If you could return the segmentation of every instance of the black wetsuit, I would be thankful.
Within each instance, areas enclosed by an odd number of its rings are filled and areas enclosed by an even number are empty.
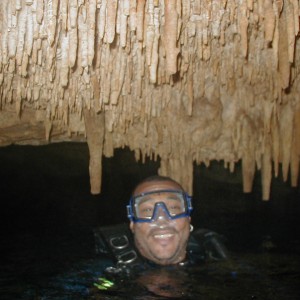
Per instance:
[[[133,236],[127,225],[123,224],[99,228],[94,231],[95,237],[96,253],[102,255],[108,256],[114,261],[114,265],[109,269],[111,270],[115,269],[116,273],[120,268],[127,269],[144,269],[148,267],[153,268],[155,264],[142,257],[134,245]],[[190,234],[187,247],[187,259],[179,265],[194,265],[209,260],[222,260],[228,257],[227,251],[223,242],[224,240],[221,236],[214,232],[206,229],[198,229]]]
[[[126,295],[130,290],[133,294],[149,296],[149,293],[155,296],[164,296],[168,298],[193,299],[187,296],[192,287],[189,287],[190,282],[190,272],[210,260],[218,261],[228,259],[227,251],[223,243],[224,239],[216,233],[206,229],[197,229],[190,234],[187,247],[187,255],[185,261],[175,265],[165,266],[158,265],[146,259],[140,255],[134,244],[133,236],[127,225],[117,225],[107,227],[99,228],[94,231],[96,244],[96,252],[101,257],[110,257],[112,264],[103,271],[103,276],[94,285],[103,292],[113,295]]]

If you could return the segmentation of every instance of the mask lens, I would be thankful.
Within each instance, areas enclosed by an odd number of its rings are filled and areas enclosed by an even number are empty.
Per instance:
[[[148,193],[134,197],[134,210],[136,218],[141,219],[152,219],[154,214],[155,208],[155,203],[163,203],[167,209],[170,216],[173,217],[183,214],[187,212],[187,205],[186,201],[185,196],[182,191],[161,191]]]

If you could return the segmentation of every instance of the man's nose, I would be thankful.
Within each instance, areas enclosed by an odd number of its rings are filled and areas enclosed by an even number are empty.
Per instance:
[[[158,205],[156,208],[154,216],[154,220],[157,222],[165,222],[170,220],[168,213],[166,210],[165,206],[163,205]]]

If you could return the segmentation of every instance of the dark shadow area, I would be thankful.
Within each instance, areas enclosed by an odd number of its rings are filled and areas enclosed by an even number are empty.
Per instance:
[[[281,177],[272,179],[271,192],[269,201],[262,201],[262,189],[260,171],[257,171],[253,186],[253,191],[250,193],[243,193],[243,187],[241,169],[241,163],[237,164],[235,172],[231,174],[229,170],[223,168],[222,164],[217,162],[212,162],[209,168],[202,166],[194,166],[194,198],[195,214],[199,214],[196,219],[197,226],[211,228],[218,232],[222,232],[229,240],[231,248],[238,251],[260,251],[263,241],[270,238],[276,244],[278,249],[292,251],[300,251],[293,248],[289,243],[299,238],[300,212],[300,191],[299,187],[295,188],[290,187],[289,182],[284,182]]]
[[[134,154],[128,150],[116,149],[114,158],[103,158],[103,170],[102,191],[100,195],[91,195],[88,170],[88,160],[89,156],[87,144],[73,143],[61,143],[44,146],[12,146],[0,148],[0,160],[1,164],[0,173],[1,207],[0,216],[1,256],[0,260],[3,265],[16,270],[7,270],[11,273],[27,276],[28,268],[30,268],[29,276],[38,275],[42,272],[57,272],[81,258],[89,257],[94,254],[94,242],[92,230],[97,226],[122,223],[127,223],[126,208],[131,191],[138,181],[147,176],[157,172],[159,162],[147,162],[144,164],[135,162]]]

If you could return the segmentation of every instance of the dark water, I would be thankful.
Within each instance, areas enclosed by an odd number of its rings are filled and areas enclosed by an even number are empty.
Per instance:
[[[291,188],[279,178],[272,181],[271,201],[265,202],[261,201],[260,175],[257,171],[252,194],[243,194],[239,166],[234,174],[230,174],[220,163],[215,162],[208,168],[201,166],[194,167],[194,211],[192,221],[194,227],[209,228],[227,237],[226,244],[232,254],[232,259],[227,262],[206,264],[198,267],[178,271],[162,270],[153,270],[135,277],[121,278],[115,280],[113,286],[106,290],[100,290],[93,285],[101,276],[101,263],[94,253],[94,241],[92,231],[94,227],[127,222],[125,209],[131,190],[140,179],[157,172],[159,162],[148,161],[144,164],[135,162],[133,153],[126,149],[115,151],[115,158],[105,158],[103,164],[102,194],[95,196],[89,194],[88,159],[87,144],[63,144],[34,147],[30,146],[13,146],[0,148],[0,188],[1,194],[0,225],[1,251],[0,264],[0,299],[207,299],[298,299],[300,295],[300,238],[299,234],[300,216],[300,190]]]

